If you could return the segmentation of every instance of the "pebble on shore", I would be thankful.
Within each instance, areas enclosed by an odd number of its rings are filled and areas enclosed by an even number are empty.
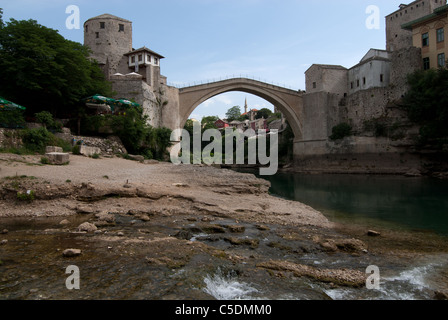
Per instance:
[[[81,252],[83,252],[79,249],[67,249],[63,251],[63,256],[66,257],[75,257],[81,255]]]

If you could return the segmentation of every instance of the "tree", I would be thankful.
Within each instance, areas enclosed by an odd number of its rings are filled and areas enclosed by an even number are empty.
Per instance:
[[[238,106],[234,106],[227,111],[226,116],[228,122],[231,122],[237,120],[241,117],[241,108]]]
[[[4,24],[2,17],[3,15],[3,10],[4,9],[0,8],[0,29],[3,28]]]
[[[46,128],[50,127],[53,123],[54,122],[52,114],[47,111],[41,111],[43,112],[36,113],[35,116],[37,122],[41,124]]]
[[[27,114],[31,115],[44,110],[50,111],[55,115],[67,114],[83,98],[97,93],[106,95],[110,94],[110,84],[106,81],[102,72],[97,63],[89,60],[89,49],[78,43],[67,40],[56,31],[41,25],[34,20],[20,21],[12,19],[0,28],[0,94],[8,99],[25,106]]]
[[[448,139],[448,69],[444,68],[437,69],[432,69],[425,71],[417,71],[408,76],[408,82],[410,89],[404,98],[403,102],[408,114],[409,119],[420,126],[420,142],[423,144],[442,145],[447,143]]]
[[[217,128],[215,124],[219,119],[219,117],[217,116],[208,116],[203,118],[201,122],[203,129],[207,130],[208,129],[217,129]]]
[[[262,109],[257,112],[256,119],[262,119],[260,118],[268,119],[273,113],[270,109],[264,108]]]

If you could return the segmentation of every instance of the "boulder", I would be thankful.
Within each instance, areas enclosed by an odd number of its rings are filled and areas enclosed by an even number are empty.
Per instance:
[[[63,149],[61,147],[53,146],[47,146],[45,150],[45,153],[63,153]]]
[[[69,155],[68,153],[58,152],[49,152],[51,153],[46,153],[45,155],[48,159],[50,164],[55,165],[64,165],[69,163]]]
[[[144,156],[138,155],[133,155],[129,154],[128,156],[130,157],[128,158],[135,161],[144,162],[145,159]]]
[[[92,147],[84,145],[81,145],[80,148],[80,154],[88,157],[97,154],[97,155],[101,155],[101,149],[97,147]]]
[[[78,228],[79,231],[92,232],[96,231],[97,229],[97,228],[94,224],[87,222],[83,222]]]

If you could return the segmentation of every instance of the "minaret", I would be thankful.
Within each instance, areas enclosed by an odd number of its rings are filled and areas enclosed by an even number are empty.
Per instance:
[[[247,97],[245,100],[245,108],[244,106],[245,110],[245,114],[247,114],[248,110],[247,101]]]

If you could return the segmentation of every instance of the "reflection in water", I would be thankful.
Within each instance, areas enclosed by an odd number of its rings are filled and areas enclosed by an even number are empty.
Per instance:
[[[444,235],[448,235],[448,181],[425,178],[407,178],[399,176],[332,175],[312,175],[281,173],[271,177],[261,177],[272,182],[271,194],[304,203],[326,214],[328,218],[334,221],[340,221],[356,223],[370,222],[374,221],[378,225],[386,224],[422,230],[432,230]]]

